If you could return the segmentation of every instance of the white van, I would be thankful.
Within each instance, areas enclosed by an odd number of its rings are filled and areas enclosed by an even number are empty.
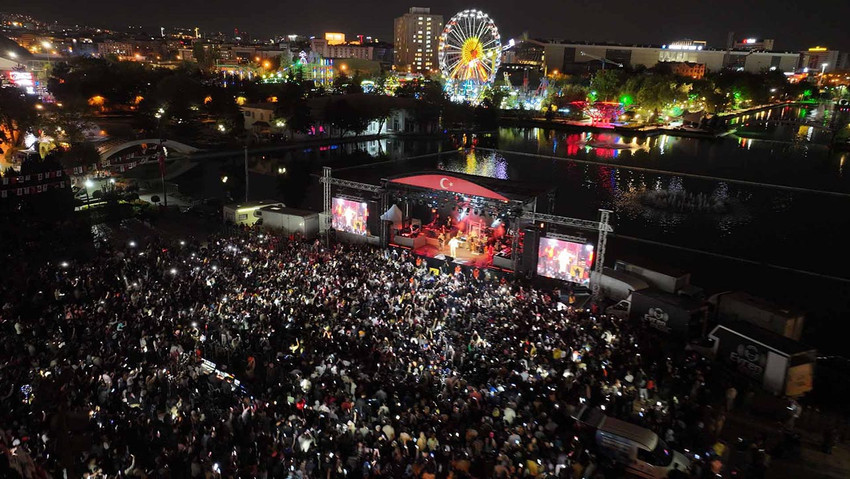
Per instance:
[[[579,421],[596,429],[595,437],[601,453],[626,466],[626,471],[637,476],[652,479],[666,478],[671,470],[676,469],[685,472],[690,468],[690,461],[682,454],[669,448],[663,440],[655,433],[645,428],[601,414],[598,410],[589,411],[583,410],[575,417]]]

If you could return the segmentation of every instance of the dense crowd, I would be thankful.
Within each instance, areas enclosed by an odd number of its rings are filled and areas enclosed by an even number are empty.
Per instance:
[[[52,265],[31,274],[25,288],[3,290],[0,313],[0,475],[12,477],[203,477],[316,478],[349,477],[436,478],[581,477],[594,460],[592,442],[579,434],[570,416],[580,405],[605,406],[606,413],[649,427],[676,450],[708,451],[722,428],[723,416],[712,400],[724,391],[711,391],[707,363],[693,355],[668,356],[651,334],[639,324],[573,309],[558,291],[544,291],[505,280],[455,272],[435,276],[426,264],[402,251],[308,242],[245,230],[194,242],[170,244],[159,240],[104,252],[92,263]]]

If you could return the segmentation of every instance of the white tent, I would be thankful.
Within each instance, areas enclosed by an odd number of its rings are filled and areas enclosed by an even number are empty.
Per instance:
[[[403,219],[403,213],[397,205],[393,204],[380,218],[381,220],[393,222],[394,226],[393,227],[397,229],[401,227]]]

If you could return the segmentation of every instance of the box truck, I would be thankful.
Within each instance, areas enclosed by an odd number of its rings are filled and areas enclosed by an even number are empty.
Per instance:
[[[801,343],[743,321],[734,321],[716,326],[708,336],[712,343],[713,356],[718,361],[739,374],[759,384],[763,389],[776,395],[795,397],[812,390],[816,350]]]
[[[624,272],[630,275],[639,277],[644,280],[651,286],[661,291],[672,294],[676,294],[690,286],[690,273],[682,271],[672,267],[660,265],[651,268],[640,266],[620,260],[615,261],[615,270]]]
[[[714,307],[718,321],[736,320],[750,322],[760,327],[794,340],[800,341],[802,335],[804,320],[804,313],[787,308],[783,308],[764,299],[755,297],[743,292],[725,292],[713,296],[708,300]]]
[[[615,302],[621,301],[629,298],[632,292],[645,289],[649,287],[648,283],[640,278],[621,271],[617,271],[611,268],[605,267],[601,274],[595,271],[591,272],[591,283],[598,282],[602,293],[604,297]]]
[[[651,288],[633,292],[631,297],[630,314],[630,319],[642,321],[649,327],[668,334],[684,339],[693,339],[704,335],[708,307],[701,302],[685,296],[667,293]]]

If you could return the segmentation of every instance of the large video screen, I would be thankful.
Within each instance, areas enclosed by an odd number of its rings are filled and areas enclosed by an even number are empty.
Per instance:
[[[341,198],[332,198],[332,226],[334,230],[363,235],[367,235],[367,226],[368,210],[367,203]]]
[[[563,280],[584,285],[588,285],[590,281],[590,275],[593,259],[593,245],[585,244],[544,237],[539,239],[537,274],[541,276]]]

